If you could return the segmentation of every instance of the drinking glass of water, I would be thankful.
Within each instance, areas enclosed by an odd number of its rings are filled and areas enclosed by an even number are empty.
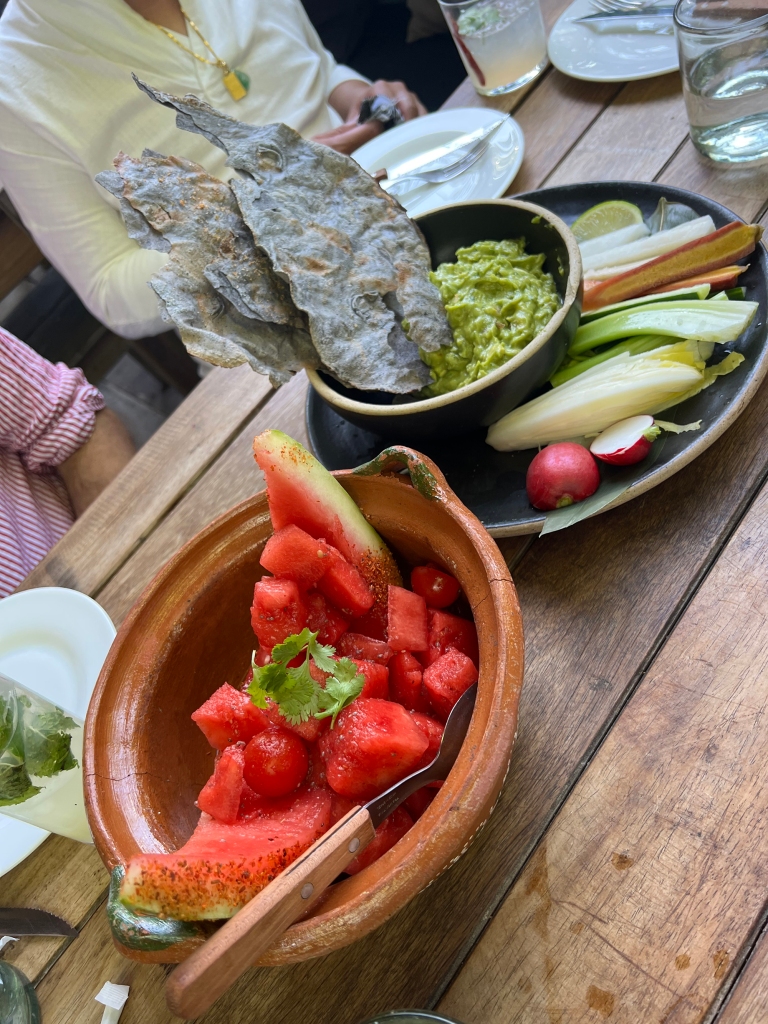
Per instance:
[[[547,65],[545,30],[538,0],[439,0],[445,18],[468,74],[477,92],[483,95],[490,96],[511,92],[522,87],[538,76]]]
[[[764,0],[677,0],[674,15],[684,93],[692,141],[699,151],[714,161],[730,163],[746,163],[768,158],[768,8]]]

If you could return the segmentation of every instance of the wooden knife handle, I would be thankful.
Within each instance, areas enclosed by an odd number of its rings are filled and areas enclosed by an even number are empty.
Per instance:
[[[369,812],[362,806],[353,809],[225,924],[171,974],[166,985],[166,1002],[172,1013],[189,1020],[200,1017],[274,941],[318,899],[329,884],[374,839],[375,831]]]

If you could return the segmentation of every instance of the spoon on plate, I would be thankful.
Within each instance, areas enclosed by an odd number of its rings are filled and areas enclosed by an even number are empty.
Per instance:
[[[471,721],[477,690],[476,682],[460,698],[452,710],[446,723],[439,751],[431,764],[409,776],[366,804],[352,809],[177,968],[173,971],[166,985],[166,999],[169,1009],[178,1016],[191,1020],[201,1016],[283,933],[289,925],[304,915],[348,864],[373,841],[376,828],[409,796],[428,783],[445,779],[457,758]]]

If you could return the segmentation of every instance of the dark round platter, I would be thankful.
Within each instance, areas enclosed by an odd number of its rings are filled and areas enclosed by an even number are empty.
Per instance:
[[[750,268],[740,279],[748,299],[759,302],[759,309],[748,330],[726,350],[735,349],[745,355],[745,362],[729,375],[719,378],[713,385],[674,409],[666,410],[660,417],[680,423],[702,420],[700,431],[666,436],[644,462],[622,469],[600,466],[604,484],[625,481],[628,489],[604,508],[612,508],[656,486],[689,463],[717,439],[745,408],[768,370],[767,322],[768,318],[768,254],[761,243],[749,258]],[[437,443],[424,443],[421,450],[439,465],[457,496],[477,515],[492,534],[499,537],[540,532],[545,516],[529,504],[525,490],[525,472],[536,450],[513,453],[498,453],[485,443],[485,430]],[[593,182],[537,190],[514,197],[537,203],[551,210],[570,225],[587,208],[609,199],[621,199],[637,204],[646,218],[653,213],[660,198],[685,203],[702,215],[710,214],[717,228],[740,218],[714,201],[682,189],[650,183],[618,182]],[[306,419],[310,444],[318,458],[331,470],[351,468],[367,461],[389,445],[403,442],[399,437],[381,437],[358,428],[343,419],[310,387],[307,398]],[[719,361],[725,350],[718,347],[712,361]]]

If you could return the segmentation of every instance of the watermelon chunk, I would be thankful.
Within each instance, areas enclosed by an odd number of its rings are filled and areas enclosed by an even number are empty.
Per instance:
[[[441,744],[444,728],[442,724],[429,715],[417,712],[411,712],[412,719],[425,735],[428,741],[428,746],[422,758],[413,770],[418,770],[431,764],[437,755]]]
[[[385,700],[389,700],[389,672],[386,666],[378,663],[356,658],[352,658],[359,671],[365,678],[365,683],[358,699],[368,699],[373,698]]]
[[[340,656],[361,659],[387,665],[394,653],[387,643],[358,633],[347,632],[338,639],[337,652]]]
[[[388,592],[388,628],[387,637],[389,646],[396,651],[426,651],[428,646],[428,628],[427,607],[424,598],[417,594],[400,587],[390,585]]]
[[[405,807],[401,806],[395,809],[376,830],[375,837],[367,847],[346,867],[345,871],[352,876],[372,864],[391,848],[406,834],[413,824],[413,820]]]
[[[363,615],[371,609],[375,600],[374,594],[361,573],[334,548],[331,548],[326,571],[317,584],[318,590],[344,614],[353,618]]]
[[[479,655],[477,633],[473,622],[440,610],[430,610],[429,615],[429,647],[421,656],[422,663],[426,666],[437,660],[449,647],[453,647],[466,655],[477,665],[479,664]]]
[[[223,750],[231,744],[240,741],[246,742],[269,725],[269,720],[263,711],[255,706],[248,695],[225,683],[198,709],[190,716],[201,729],[209,743],[218,750]]]
[[[253,604],[251,610],[251,622],[253,630],[262,646],[271,648],[285,640],[289,636],[300,632],[307,623],[307,608],[302,598],[297,584],[292,580],[267,577],[258,581],[255,586]]]
[[[339,714],[335,727],[321,737],[319,744],[325,762],[328,782],[332,789],[341,795],[360,800],[368,800],[411,773],[429,746],[427,738],[405,709],[398,704],[384,700],[359,698]]]
[[[228,826],[203,813],[190,839],[175,853],[137,855],[129,861],[120,889],[120,900],[129,907],[159,916],[185,920],[214,920],[231,917],[324,833],[330,825],[331,794],[325,789],[305,789],[290,797],[263,805],[266,809],[246,820]]]
[[[449,649],[424,670],[423,683],[436,714],[445,721],[451,710],[460,697],[478,678],[478,671],[471,659],[465,654],[454,648]]]
[[[318,639],[320,643],[325,644],[336,645],[339,638],[346,630],[349,624],[349,619],[345,618],[334,606],[327,601],[323,595],[315,591],[311,591],[306,594],[305,601],[308,609],[307,626],[313,631],[318,633]]]
[[[316,584],[326,570],[329,551],[328,546],[324,541],[315,539],[303,530],[293,524],[289,524],[276,532],[269,538],[260,558],[261,565],[274,576],[293,580],[304,590]]]
[[[227,824],[234,824],[238,816],[243,787],[244,751],[242,745],[232,745],[222,752],[216,763],[213,775],[204,786],[197,799],[199,809],[210,815],[218,821]]]
[[[406,709],[414,711],[428,713],[431,708],[428,697],[424,693],[422,683],[422,665],[411,653],[403,651],[395,654],[388,665],[390,677],[390,693],[391,699],[403,705]]]
[[[358,569],[374,593],[378,605],[383,609],[386,605],[388,583],[399,584],[402,580],[391,552],[338,481],[299,443],[279,430],[269,430],[255,437],[253,444],[254,455],[265,477],[272,524],[276,531],[290,524],[298,526],[313,537],[322,538],[339,550],[344,557]]]
[[[329,726],[329,720],[310,717],[307,721],[292,725],[281,713],[278,705],[269,698],[266,698],[267,707],[264,712],[269,724],[284,728],[294,733],[307,743],[314,743]],[[311,673],[315,666],[310,666]]]

